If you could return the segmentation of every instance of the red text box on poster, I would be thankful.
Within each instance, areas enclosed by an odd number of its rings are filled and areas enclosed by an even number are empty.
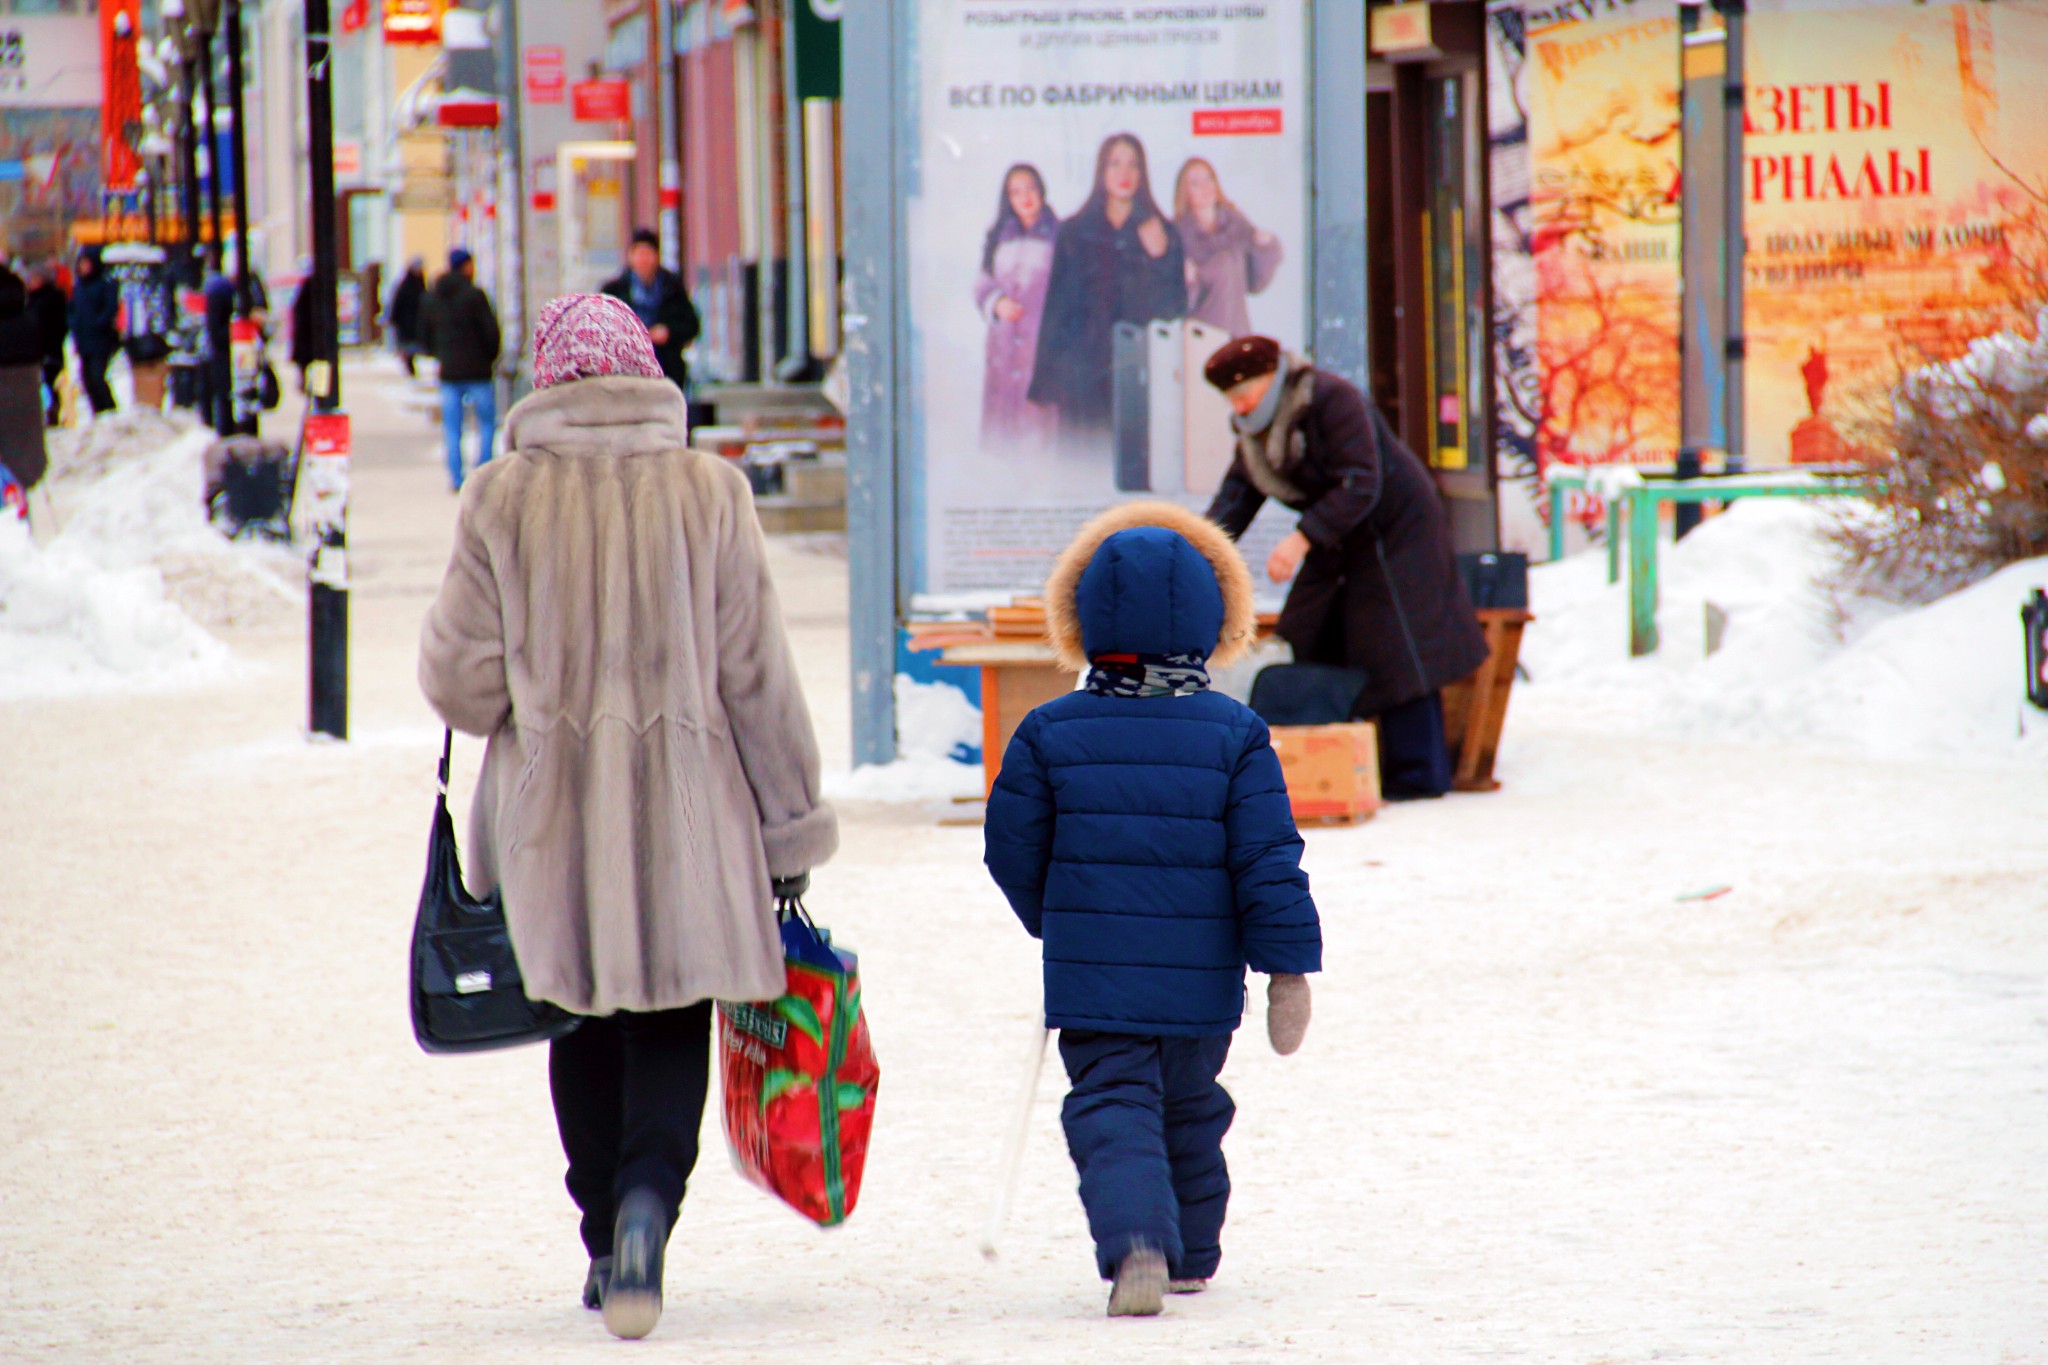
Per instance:
[[[525,50],[525,83],[529,102],[536,104],[560,104],[565,102],[567,87],[565,51],[561,46],[532,46]]]
[[[1277,108],[1210,110],[1195,111],[1193,115],[1193,133],[1198,136],[1239,135],[1277,135],[1283,131],[1282,109]]]
[[[307,455],[316,458],[347,457],[350,453],[350,419],[347,413],[312,413],[305,417],[305,446]]]
[[[631,90],[629,81],[621,79],[600,79],[576,83],[570,88],[573,119],[582,122],[622,121],[631,119]]]

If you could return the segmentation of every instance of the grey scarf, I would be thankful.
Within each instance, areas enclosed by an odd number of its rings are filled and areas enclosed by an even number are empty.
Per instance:
[[[1309,501],[1308,495],[1287,476],[1304,455],[1305,443],[1297,428],[1314,392],[1314,370],[1304,362],[1290,355],[1284,376],[1273,384],[1257,409],[1245,417],[1232,419],[1238,431],[1238,449],[1249,478],[1262,494],[1297,509]]]

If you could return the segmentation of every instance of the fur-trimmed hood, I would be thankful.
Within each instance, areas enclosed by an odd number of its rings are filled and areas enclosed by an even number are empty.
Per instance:
[[[1045,587],[1048,636],[1061,666],[1079,673],[1089,667],[1088,632],[1104,628],[1082,599],[1083,579],[1111,539],[1149,527],[1174,533],[1206,562],[1220,602],[1220,627],[1210,647],[1195,649],[1208,656],[1212,666],[1226,665],[1241,656],[1252,644],[1257,627],[1251,574],[1235,545],[1218,526],[1195,513],[1163,501],[1134,501],[1111,509],[1091,521],[1059,557]],[[1177,617],[1191,621],[1202,605],[1175,601],[1169,574],[1183,572],[1187,566],[1175,562],[1168,544],[1166,556],[1134,557],[1126,567],[1151,573],[1156,580],[1135,586],[1157,601],[1138,602],[1162,627]],[[1106,561],[1097,576],[1090,577],[1090,588],[1099,592],[1127,592],[1135,587]],[[1159,536],[1131,537],[1127,548],[1159,550]],[[1168,652],[1138,648],[1128,641],[1102,642],[1097,647],[1136,652]],[[1200,641],[1175,641],[1176,648],[1200,646]]]

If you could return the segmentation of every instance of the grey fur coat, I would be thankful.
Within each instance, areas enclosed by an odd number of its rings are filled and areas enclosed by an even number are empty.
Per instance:
[[[707,999],[768,999],[784,992],[784,971],[769,878],[807,871],[837,848],[836,816],[820,797],[819,753],[765,561],[765,544],[744,475],[720,459],[686,449],[684,398],[668,380],[616,377],[574,381],[529,395],[508,414],[505,455],[479,469],[465,487],[451,564],[423,628],[419,682],[436,711],[456,729],[489,737],[467,850],[473,887],[500,886],[528,995],[583,1014],[670,1009]]]

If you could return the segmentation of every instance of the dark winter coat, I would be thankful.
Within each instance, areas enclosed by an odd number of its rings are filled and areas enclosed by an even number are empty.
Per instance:
[[[31,314],[36,318],[43,348],[43,361],[45,376],[53,376],[62,372],[65,365],[65,349],[69,334],[68,312],[69,302],[64,290],[52,280],[47,279],[28,290],[28,304]]]
[[[1446,516],[1427,470],[1358,388],[1340,377],[1296,363],[1283,382],[1288,385],[1269,431],[1240,439],[1237,456],[1207,514],[1235,539],[1247,529],[1269,495],[1302,515],[1298,527],[1312,544],[1285,603],[1278,628],[1299,661],[1338,664],[1364,670],[1368,680],[1353,713],[1367,718],[1468,676],[1486,660],[1486,642],[1458,572]]]
[[[419,271],[409,271],[400,281],[393,292],[387,314],[388,322],[401,348],[418,348],[421,335],[421,312],[427,289],[425,275]]]
[[[462,383],[490,380],[502,346],[500,323],[485,292],[459,271],[449,271],[436,280],[421,308],[422,346],[438,360],[441,382]]]
[[[656,357],[666,376],[680,387],[686,385],[688,370],[682,351],[699,335],[700,321],[679,274],[666,268],[658,268],[655,279],[657,301],[652,318],[641,318],[651,331],[654,325],[666,326],[669,334],[666,342],[655,346]],[[602,292],[633,306],[631,287],[633,273],[629,268],[603,286]]]
[[[81,356],[110,356],[118,350],[120,339],[117,324],[120,300],[118,283],[101,268],[88,275],[81,273],[74,286],[70,304],[69,325],[73,342]]]
[[[1028,932],[1043,940],[1045,1019],[1049,1026],[1157,1036],[1209,1036],[1234,1032],[1244,1009],[1244,972],[1302,973],[1320,970],[1321,939],[1282,774],[1264,723],[1246,707],[1214,690],[1167,697],[1113,697],[1081,691],[1039,707],[1026,716],[1008,747],[987,806],[986,864]],[[1199,653],[1226,660],[1248,639],[1253,618],[1249,573],[1217,528],[1169,504],[1141,502],[1100,517],[1065,554],[1047,586],[1048,618],[1060,653]]]
[[[304,280],[295,290],[290,307],[290,360],[303,373],[316,359],[313,318],[313,294],[310,280]]]
[[[24,490],[33,487],[42,477],[47,467],[42,396],[42,340],[36,318],[30,309],[25,282],[5,267],[0,265],[0,459]]]
[[[1158,259],[1148,254],[1137,236],[1140,223],[1135,211],[1120,229],[1111,226],[1103,210],[1086,208],[1058,226],[1029,395],[1030,401],[1056,407],[1063,433],[1107,432],[1111,419],[1113,383],[1113,327],[1119,322],[1142,324],[1185,315],[1187,295],[1183,249],[1177,229],[1161,216],[1169,247]]]

